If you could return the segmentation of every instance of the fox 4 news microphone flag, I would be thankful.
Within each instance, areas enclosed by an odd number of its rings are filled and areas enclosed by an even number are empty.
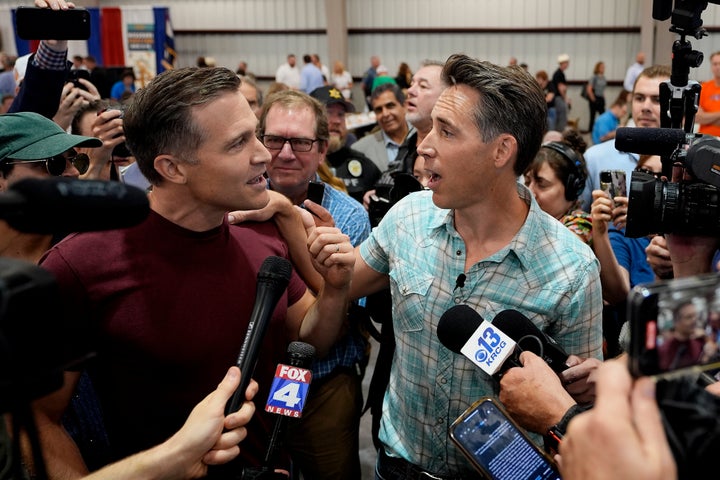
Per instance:
[[[289,417],[300,418],[306,401],[312,377],[311,370],[293,366],[278,364],[270,391],[265,409],[267,412],[284,415]]]
[[[132,67],[137,81],[136,87],[142,88],[156,75],[166,70],[173,69],[176,57],[174,35],[168,7],[132,6],[128,7],[88,7],[91,32],[90,37],[87,41],[73,40],[69,41],[69,57],[76,55],[92,55],[100,67]],[[4,45],[4,50],[12,54],[12,39],[18,57],[37,51],[38,41],[31,41],[20,39],[15,31],[15,9],[0,13],[0,43]],[[9,29],[13,34],[7,35]]]

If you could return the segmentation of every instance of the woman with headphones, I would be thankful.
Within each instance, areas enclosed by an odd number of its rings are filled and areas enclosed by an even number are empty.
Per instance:
[[[538,153],[523,175],[525,184],[532,192],[541,208],[546,212],[560,221],[578,236],[586,244],[591,244],[592,224],[590,215],[582,210],[580,206],[579,198],[585,186],[587,171],[582,155],[587,145],[578,132],[574,130],[568,130],[563,136],[563,142],[550,142],[543,144]]]

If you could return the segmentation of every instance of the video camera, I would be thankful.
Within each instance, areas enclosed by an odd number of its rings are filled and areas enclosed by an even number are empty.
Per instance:
[[[621,151],[661,156],[663,179],[656,179],[653,175],[641,172],[632,172],[625,235],[629,237],[639,237],[654,233],[671,233],[716,236],[720,234],[720,141],[715,137],[693,134],[694,119],[697,111],[701,85],[688,79],[689,69],[700,67],[704,54],[693,49],[686,37],[691,36],[700,39],[707,34],[699,14],[707,7],[708,1],[692,0],[676,0],[674,9],[672,0],[654,0],[653,5],[653,18],[657,20],[671,19],[670,31],[681,35],[673,44],[671,79],[660,85],[660,114],[661,128],[653,129],[619,128],[616,134],[616,148]]]

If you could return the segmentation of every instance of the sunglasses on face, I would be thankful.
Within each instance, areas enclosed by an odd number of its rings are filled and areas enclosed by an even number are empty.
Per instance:
[[[60,176],[65,172],[68,161],[76,168],[81,175],[88,171],[89,165],[89,159],[88,154],[80,153],[68,158],[63,153],[49,158],[33,160],[10,160],[5,164],[10,165],[36,163],[45,162],[45,166],[48,173],[52,176]]]

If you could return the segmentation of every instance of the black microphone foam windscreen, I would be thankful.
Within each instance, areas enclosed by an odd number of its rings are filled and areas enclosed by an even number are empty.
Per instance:
[[[40,179],[36,178],[22,179],[13,184],[6,194],[0,195],[0,219],[6,220],[11,227],[22,232],[46,234],[104,230],[129,227],[141,223],[149,214],[149,204],[147,195],[143,190],[123,183],[94,180],[82,180],[58,177]]]
[[[515,341],[521,349],[531,351],[541,357],[557,372],[561,372],[567,368],[566,363],[568,355],[556,341],[544,333],[523,314],[518,311],[509,309],[499,312],[493,320],[492,324],[502,331]]]
[[[462,354],[461,349],[481,324],[483,319],[477,312],[467,305],[456,305],[447,310],[440,318],[437,328],[437,336],[441,343],[447,348],[455,353]]]
[[[686,142],[687,134],[683,129],[659,128],[621,127],[616,130],[615,145],[616,149],[623,152],[630,152],[639,154],[658,155],[664,157],[669,157],[679,145]]]

